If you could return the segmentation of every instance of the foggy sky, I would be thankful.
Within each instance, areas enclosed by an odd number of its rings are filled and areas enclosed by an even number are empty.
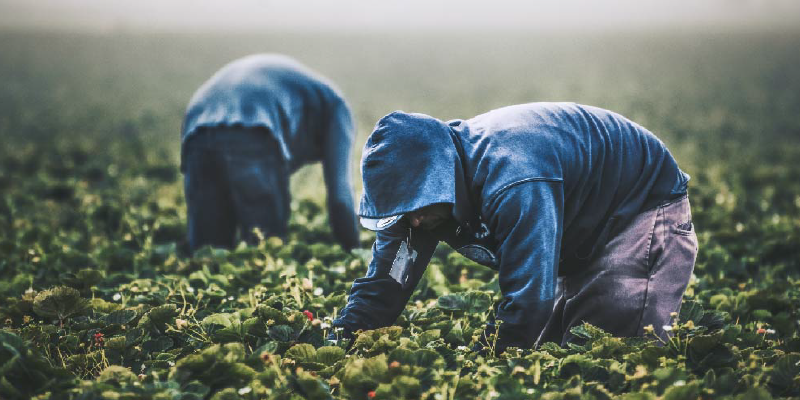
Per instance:
[[[381,30],[394,31],[438,30],[559,29],[630,29],[634,28],[677,29],[684,27],[739,28],[767,27],[782,28],[797,26],[800,21],[800,0],[588,0],[532,1],[491,0],[483,1],[446,0],[306,0],[133,0],[0,0],[0,29],[37,29],[93,31],[258,31],[262,30],[343,31]]]

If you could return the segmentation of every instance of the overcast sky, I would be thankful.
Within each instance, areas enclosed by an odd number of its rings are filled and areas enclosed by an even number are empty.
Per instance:
[[[26,28],[31,29],[112,31],[119,30],[198,31],[241,30],[301,30],[350,31],[373,30],[408,31],[436,29],[447,30],[546,29],[614,29],[699,27],[750,28],[757,26],[768,26],[779,29],[798,25],[800,21],[800,0],[567,0],[531,1],[491,0],[481,1],[445,0],[216,0],[0,0],[0,29]]]

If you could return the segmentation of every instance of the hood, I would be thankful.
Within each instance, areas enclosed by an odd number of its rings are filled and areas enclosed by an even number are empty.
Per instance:
[[[396,111],[380,119],[368,138],[363,150],[361,164],[363,191],[360,203],[359,214],[362,218],[377,219],[404,214],[432,204],[448,203],[453,205],[453,216],[462,225],[471,225],[476,217],[473,213],[464,176],[460,140],[447,124],[428,115]]]

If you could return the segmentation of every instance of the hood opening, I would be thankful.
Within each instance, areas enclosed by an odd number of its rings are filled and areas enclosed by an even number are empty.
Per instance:
[[[453,205],[453,216],[461,225],[474,226],[477,219],[469,200],[469,192],[464,174],[460,140],[447,124],[428,115],[396,111],[380,119],[367,140],[362,153],[361,170],[364,190],[360,201],[359,216],[368,219],[380,219],[401,215],[435,203],[448,203]]]

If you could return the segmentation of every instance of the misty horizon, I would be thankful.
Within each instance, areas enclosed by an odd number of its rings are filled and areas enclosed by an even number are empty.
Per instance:
[[[588,0],[570,0],[555,4],[506,0],[494,1],[490,9],[478,3],[449,0],[431,1],[418,0],[379,2],[366,2],[355,0],[286,2],[250,0],[219,2],[207,0],[189,0],[121,2],[102,0],[0,0],[0,29],[91,31],[98,32],[135,31],[184,32],[257,31],[289,30],[294,31],[376,31],[407,32],[439,30],[453,32],[499,30],[612,30],[706,28],[731,30],[761,28],[785,29],[797,26],[800,21],[800,2],[789,0],[712,0],[702,1],[678,0],[669,2],[633,0],[596,1]]]

